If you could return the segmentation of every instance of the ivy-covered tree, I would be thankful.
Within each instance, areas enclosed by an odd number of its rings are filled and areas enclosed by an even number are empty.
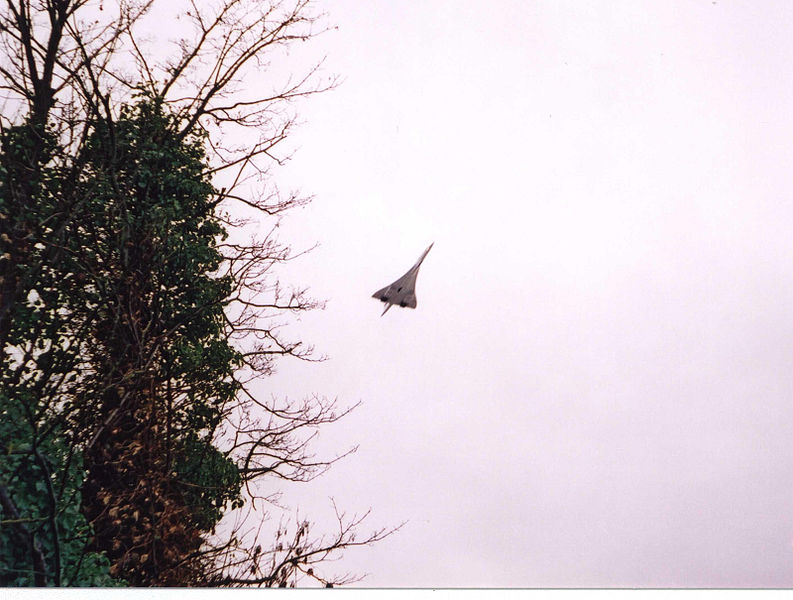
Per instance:
[[[8,0],[0,11],[0,85],[12,110],[0,115],[0,325],[2,360],[0,399],[0,585],[294,585],[304,576],[328,586],[354,579],[320,574],[320,563],[348,547],[371,544],[391,533],[384,528],[356,538],[361,518],[338,512],[337,534],[315,537],[307,520],[279,528],[269,546],[246,541],[237,528],[221,539],[213,532],[224,514],[258,497],[273,498],[278,489],[259,485],[259,480],[309,481],[341,456],[318,460],[308,447],[312,431],[347,414],[325,399],[313,397],[300,402],[257,398],[248,383],[271,372],[278,357],[312,358],[310,346],[284,338],[278,317],[318,307],[301,289],[283,290],[272,269],[290,259],[290,250],[273,235],[281,213],[306,201],[295,193],[284,196],[268,183],[269,168],[282,162],[276,151],[294,122],[289,102],[333,86],[316,80],[317,73],[252,93],[236,86],[283,46],[318,34],[309,0],[226,0],[214,6],[187,0],[179,18],[192,27],[193,37],[180,39],[174,55],[158,60],[135,33],[155,3],[151,0]],[[234,218],[236,204],[269,225],[266,237],[244,240],[245,218]],[[116,59],[127,52],[135,58],[136,69]],[[250,186],[252,174],[262,186]]]
[[[202,136],[180,137],[177,119],[167,113],[161,100],[144,98],[122,109],[115,123],[99,122],[87,142],[86,171],[75,192],[84,199],[85,218],[71,220],[69,228],[70,259],[85,281],[76,305],[93,314],[90,355],[92,373],[86,378],[85,393],[75,421],[92,435],[83,449],[88,468],[82,496],[83,511],[95,529],[92,547],[110,557],[113,575],[121,575],[134,585],[201,582],[201,571],[190,559],[201,547],[202,535],[214,527],[228,501],[232,507],[239,505],[242,481],[234,462],[214,447],[215,434],[239,388],[234,378],[242,357],[228,343],[224,309],[233,287],[232,277],[218,275],[223,258],[216,245],[225,232],[214,213],[214,191],[206,175]]]

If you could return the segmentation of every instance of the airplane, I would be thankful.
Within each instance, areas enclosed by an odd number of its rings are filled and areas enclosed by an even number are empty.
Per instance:
[[[381,317],[394,305],[398,305],[402,307],[416,308],[417,304],[415,293],[416,281],[420,266],[434,244],[434,241],[423,253],[414,266],[405,274],[390,285],[375,292],[372,297],[380,300],[386,304],[386,306]]]

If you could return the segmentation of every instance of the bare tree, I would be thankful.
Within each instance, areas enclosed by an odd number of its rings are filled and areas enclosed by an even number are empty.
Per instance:
[[[360,546],[368,546],[380,541],[397,531],[399,527],[378,529],[362,537],[357,529],[370,514],[348,516],[333,504],[337,527],[334,532],[315,538],[311,537],[312,523],[297,516],[292,524],[281,521],[275,533],[274,543],[268,548],[257,544],[253,547],[238,545],[224,549],[222,560],[217,566],[216,584],[226,586],[295,587],[304,577],[327,587],[332,587],[350,584],[361,580],[363,576],[347,572],[331,576],[323,576],[317,568],[321,563],[338,558],[344,549]]]

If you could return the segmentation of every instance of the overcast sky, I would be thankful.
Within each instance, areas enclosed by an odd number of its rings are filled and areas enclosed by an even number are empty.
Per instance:
[[[344,420],[323,430],[316,449],[331,453],[359,443],[360,449],[327,474],[283,498],[316,520],[332,525],[329,497],[351,512],[373,508],[369,527],[409,522],[399,533],[371,549],[352,551],[329,569],[368,573],[364,586],[728,586],[793,587],[793,4],[786,0],[569,1],[551,0],[409,2],[336,0],[323,5],[337,30],[314,40],[311,51],[326,56],[325,70],[343,77],[341,87],[298,106],[304,124],[291,140],[297,155],[278,175],[280,184],[317,196],[311,207],[294,212],[284,224],[284,239],[298,248],[319,242],[320,246],[284,271],[285,281],[307,285],[329,304],[289,329],[330,357],[321,364],[284,361],[262,391],[296,398],[315,393],[362,405]],[[417,310],[394,308],[381,318],[382,305],[369,296],[404,273],[431,242],[436,242],[418,275]]]

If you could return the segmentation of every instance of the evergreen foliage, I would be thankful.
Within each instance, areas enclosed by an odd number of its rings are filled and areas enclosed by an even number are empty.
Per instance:
[[[4,193],[3,214],[25,215],[30,228],[64,213],[56,208],[70,207],[68,219],[62,218],[56,263],[36,256],[53,248],[52,228],[47,226],[28,236],[41,240],[20,268],[21,289],[37,301],[15,304],[10,355],[6,354],[6,383],[0,406],[7,458],[2,464],[3,482],[14,490],[13,501],[20,516],[2,521],[25,521],[46,560],[48,581],[55,582],[53,541],[68,534],[70,549],[60,548],[57,569],[61,577],[83,556],[72,582],[109,583],[108,573],[96,573],[103,554],[128,563],[124,572],[136,569],[144,556],[159,564],[131,578],[138,585],[160,575],[169,561],[145,550],[158,545],[148,538],[170,539],[171,547],[160,551],[179,563],[200,544],[200,533],[212,530],[227,506],[239,506],[242,481],[235,463],[213,445],[215,431],[238,388],[232,375],[242,361],[227,341],[224,304],[233,286],[232,278],[215,275],[223,259],[216,242],[226,233],[214,215],[213,189],[207,178],[202,137],[179,137],[177,120],[157,100],[141,97],[137,103],[123,108],[116,123],[98,121],[86,144],[82,172],[71,183],[43,166],[41,180],[28,183],[32,211],[11,205],[12,194]],[[30,571],[12,566],[29,564],[27,545],[7,543],[0,546],[0,565],[8,565],[8,584],[36,583]],[[10,132],[3,147],[4,162],[18,165],[26,146]],[[61,522],[52,527],[44,516],[55,502]],[[55,394],[43,394],[42,389],[68,377],[74,386],[59,385]],[[90,459],[88,480],[81,486],[84,452]],[[147,509],[159,526],[153,528],[139,515]],[[90,537],[81,508],[97,529]],[[178,533],[165,531],[170,513]],[[35,535],[50,526],[53,535]],[[17,182],[9,176],[4,191]],[[127,416],[113,418],[120,408]]]

